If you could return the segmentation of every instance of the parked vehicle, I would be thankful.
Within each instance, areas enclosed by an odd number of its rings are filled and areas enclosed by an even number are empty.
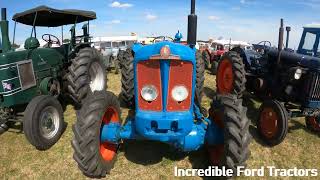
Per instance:
[[[287,49],[283,50],[283,40],[284,33],[283,20],[281,20],[281,24],[279,32],[279,37],[278,48],[274,48],[268,40],[252,46],[254,46],[256,50],[246,50],[239,48],[235,48],[229,53],[222,58],[219,64],[217,78],[218,79],[217,88],[218,92],[223,93],[233,93],[241,97],[245,90],[262,100],[257,121],[257,125],[258,131],[262,139],[268,144],[272,146],[279,144],[284,140],[288,131],[288,121],[290,117],[305,117],[307,128],[313,131],[320,132],[320,119],[319,121],[320,98],[319,94],[320,90],[319,80],[320,72],[319,43],[320,31],[320,27],[305,27],[301,39],[297,53]],[[291,28],[286,28],[288,32]]]
[[[96,178],[105,177],[112,169],[116,160],[118,148],[122,140],[131,139],[139,140],[143,139],[163,142],[171,145],[182,151],[188,152],[197,150],[201,147],[205,147],[208,151],[210,162],[214,165],[222,165],[237,172],[237,166],[244,166],[249,154],[250,135],[248,130],[249,124],[245,110],[242,106],[242,100],[233,95],[219,95],[213,101],[209,118],[206,118],[205,111],[201,106],[200,91],[204,78],[204,64],[202,60],[196,57],[196,39],[197,17],[195,13],[195,0],[191,0],[191,13],[188,17],[188,46],[180,43],[164,40],[150,45],[134,44],[132,49],[127,49],[124,54],[126,60],[122,72],[126,72],[122,77],[122,88],[130,88],[127,102],[134,102],[129,107],[136,110],[122,123],[119,100],[113,93],[104,91],[95,92],[87,98],[85,104],[77,113],[77,121],[73,128],[74,136],[72,143],[74,151],[73,157],[78,164],[79,168],[86,176]]]
[[[58,141],[64,130],[65,126],[63,115],[64,110],[68,104],[73,104],[77,109],[81,106],[83,98],[85,98],[88,92],[92,92],[98,90],[104,90],[106,87],[106,80],[104,68],[99,55],[97,51],[90,47],[89,37],[89,26],[86,22],[82,27],[84,33],[80,36],[76,36],[75,32],[76,26],[80,23],[96,19],[96,14],[90,11],[72,10],[59,10],[40,5],[39,7],[15,14],[13,17],[14,23],[20,23],[31,26],[31,36],[27,38],[24,44],[24,48],[19,51],[14,50],[9,40],[8,29],[8,22],[6,16],[6,8],[1,8],[2,16],[0,23],[2,38],[0,53],[0,77],[1,81],[0,90],[0,131],[3,132],[11,125],[17,122],[23,123],[23,130],[26,137],[30,143],[40,150],[45,150],[51,147]],[[51,34],[45,34],[41,37],[46,43],[46,47],[41,47],[36,33],[37,27],[56,27],[70,24],[73,25],[71,29],[71,42],[67,44],[61,44],[62,40]]]
[[[225,40],[214,40],[209,46],[202,51],[202,54],[206,64],[206,68],[210,69],[213,74],[216,74],[217,70],[218,64],[222,56],[231,49],[235,47],[240,47],[246,49],[251,49],[252,46],[249,43],[241,41]],[[211,68],[210,66],[211,64]]]
[[[124,51],[128,48],[126,47],[131,47],[136,41],[137,43],[137,36],[115,36],[113,37],[100,37],[94,38],[92,42],[94,42],[94,47],[99,50],[102,54],[106,68],[109,70],[113,67],[115,69],[115,73],[118,74],[119,70],[120,59],[117,57],[119,57],[119,53],[121,50]]]

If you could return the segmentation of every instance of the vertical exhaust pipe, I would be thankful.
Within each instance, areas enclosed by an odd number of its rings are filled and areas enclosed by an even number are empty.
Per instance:
[[[6,8],[1,8],[1,21],[6,21],[7,19],[6,12]]]
[[[284,32],[284,23],[283,19],[281,19],[279,31],[279,35],[278,46],[278,52],[279,50],[278,56],[277,63],[279,66],[280,62],[281,58],[280,59],[281,53],[281,52],[283,49]]]
[[[291,28],[290,26],[287,26],[286,29],[287,34],[286,39],[286,49],[288,49],[289,43],[289,39]]]
[[[195,13],[195,0],[191,0],[191,13],[188,17],[188,27],[187,42],[190,46],[192,48],[196,45],[197,37],[197,15]]]
[[[1,8],[1,19],[0,24],[2,36],[2,50],[3,52],[7,52],[7,51],[11,50],[11,46],[9,38],[9,22],[7,21],[7,17],[6,8]]]

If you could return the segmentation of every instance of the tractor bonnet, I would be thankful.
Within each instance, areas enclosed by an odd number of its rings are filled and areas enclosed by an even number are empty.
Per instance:
[[[161,49],[165,46],[169,47],[170,51],[170,55],[185,61],[191,61],[195,62],[195,51],[187,46],[181,44],[169,42],[170,41],[165,41],[163,42],[162,42],[146,46],[136,46],[138,47],[133,49],[135,49],[135,60],[138,61],[143,60],[156,59],[158,56],[158,59],[161,59],[160,55]]]

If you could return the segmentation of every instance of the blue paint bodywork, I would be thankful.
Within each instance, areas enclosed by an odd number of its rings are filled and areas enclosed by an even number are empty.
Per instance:
[[[102,127],[101,140],[102,142],[107,141],[117,143],[122,139],[145,139],[159,141],[170,144],[184,151],[191,151],[199,149],[205,142],[209,144],[223,144],[223,130],[218,128],[215,124],[201,114],[198,106],[194,102],[196,78],[196,60],[195,56],[196,50],[188,46],[177,43],[167,41],[163,41],[155,44],[144,46],[140,44],[134,44],[132,48],[134,55],[134,77],[135,101],[136,107],[135,112],[135,116],[127,119],[127,123],[122,127],[118,124],[111,123]],[[141,110],[138,104],[138,96],[141,94],[138,92],[137,71],[137,64],[142,61],[147,61],[153,56],[159,56],[161,48],[167,45],[170,49],[171,55],[175,56],[179,56],[182,61],[192,62],[193,66],[193,73],[192,88],[189,93],[192,99],[190,109],[186,111],[172,112],[167,111],[168,84],[169,80],[170,60],[165,59],[160,61],[162,96],[163,108],[160,112]]]

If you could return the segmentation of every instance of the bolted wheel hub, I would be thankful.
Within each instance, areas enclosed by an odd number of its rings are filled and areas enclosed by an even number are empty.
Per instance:
[[[58,111],[53,107],[51,106],[49,106],[42,110],[40,117],[40,132],[44,138],[50,139],[55,136],[58,131],[60,123]]]

